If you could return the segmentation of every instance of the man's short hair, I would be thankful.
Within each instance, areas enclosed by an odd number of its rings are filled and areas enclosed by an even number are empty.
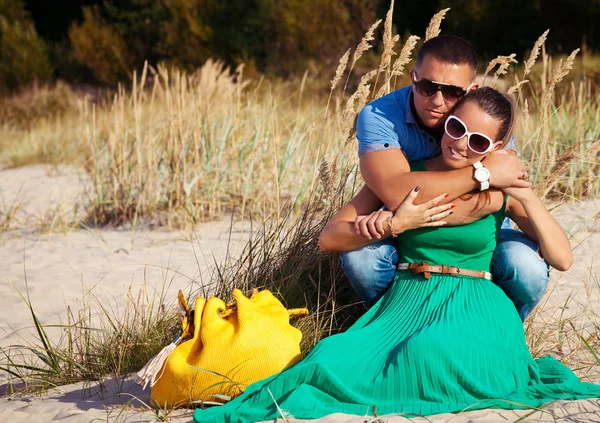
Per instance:
[[[416,60],[416,65],[419,66],[427,55],[428,55],[444,63],[451,64],[467,64],[472,68],[475,76],[477,65],[477,55],[471,43],[457,36],[453,35],[444,34],[430,39],[423,44],[418,53]]]

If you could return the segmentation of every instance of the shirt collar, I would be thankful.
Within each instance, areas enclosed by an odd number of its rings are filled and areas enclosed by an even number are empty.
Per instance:
[[[406,99],[405,110],[405,121],[407,124],[411,123],[416,125],[419,126],[413,111],[413,96],[412,85],[409,90],[409,92]]]
[[[414,94],[413,93],[412,86],[411,84],[407,97],[405,107],[405,122],[408,124],[412,124],[416,125],[419,130],[423,133],[430,133],[422,128],[419,124],[415,116],[413,106],[414,99],[413,98]],[[439,140],[436,144],[435,148],[439,148]]]

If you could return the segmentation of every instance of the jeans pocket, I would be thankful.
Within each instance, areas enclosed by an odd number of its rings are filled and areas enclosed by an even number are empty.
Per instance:
[[[397,249],[394,249],[390,251],[385,258],[388,261],[394,265],[396,265],[398,262],[398,253]]]
[[[492,260],[491,265],[491,272],[493,276],[494,280],[502,279],[504,274],[503,271],[504,270],[502,267],[498,266],[494,260]]]

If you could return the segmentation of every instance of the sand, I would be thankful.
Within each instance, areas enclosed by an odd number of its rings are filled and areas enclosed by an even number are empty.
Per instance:
[[[85,198],[86,177],[78,168],[38,165],[0,171],[0,212],[10,205],[21,204],[10,230],[0,234],[0,297],[3,305],[0,309],[0,347],[34,341],[29,312],[19,293],[26,293],[41,322],[47,326],[67,322],[67,309],[76,314],[79,309],[88,305],[99,314],[99,303],[116,315],[123,311],[129,299],[141,292],[151,298],[161,295],[166,307],[175,303],[177,290],[182,289],[187,293],[203,288],[209,294],[211,289],[205,285],[213,264],[228,257],[234,259],[244,245],[248,235],[248,224],[234,223],[230,238],[230,220],[201,224],[193,235],[183,231],[108,229],[93,229],[87,228],[42,234],[31,229],[45,216],[62,216],[66,218],[81,215]],[[0,398],[0,422],[42,422],[58,420],[66,422],[117,421],[155,421],[159,416],[145,408],[142,402],[148,403],[149,390],[143,391],[129,379],[104,381],[102,390],[95,384],[78,384],[59,387],[40,396],[5,396]],[[545,299],[547,309],[574,315],[586,307],[600,313],[600,260],[595,260],[595,253],[600,250],[599,220],[600,199],[560,206],[554,213],[572,238],[576,263],[567,273],[552,272],[550,288]],[[551,413],[536,413],[521,421],[559,421],[567,416],[570,421],[600,422],[600,400],[553,403],[548,409]],[[514,421],[531,413],[494,410],[482,410],[454,415],[442,415],[410,421],[424,422]],[[324,423],[374,421],[369,418],[336,414],[314,421]],[[190,411],[178,411],[168,415],[169,421],[191,422]],[[388,422],[409,421],[401,416],[385,417]],[[60,337],[60,329],[49,332],[52,337]],[[0,373],[0,386],[6,376]],[[581,318],[582,328],[587,323]]]
[[[53,421],[73,423],[106,422],[148,422],[165,421],[158,418],[167,418],[169,422],[180,423],[192,421],[192,410],[175,410],[166,414],[161,412],[155,413],[144,408],[134,397],[147,401],[149,395],[129,379],[122,381],[106,381],[100,390],[97,384],[87,386],[81,383],[61,387],[50,392],[43,397],[28,396],[10,400],[0,399],[0,422],[11,422],[43,423]],[[588,400],[586,401],[556,402],[544,408],[544,412],[495,410],[484,410],[465,412],[458,414],[444,414],[422,418],[409,418],[398,416],[384,416],[381,420],[371,417],[335,414],[310,421],[314,423],[378,423],[382,422],[397,423],[428,423],[513,422],[519,420],[525,422],[576,422],[597,423],[600,419],[600,400]],[[287,422],[292,423],[307,421],[287,418]],[[277,423],[285,423],[283,419],[278,419]]]
[[[0,315],[0,347],[31,339],[30,332],[31,320],[25,303],[18,294],[27,294],[41,323],[45,325],[66,323],[67,305],[73,311],[89,305],[97,311],[99,303],[114,315],[120,315],[130,297],[142,292],[149,298],[163,298],[166,306],[176,302],[177,291],[181,289],[188,293],[208,288],[206,280],[213,264],[234,256],[246,243],[248,225],[229,221],[212,222],[200,225],[194,233],[162,230],[95,229],[87,228],[42,234],[22,227],[22,222],[31,223],[32,216],[44,216],[52,210],[81,209],[80,202],[83,198],[82,178],[74,168],[66,167],[37,166],[0,171],[0,192],[8,203],[21,202],[14,230],[0,235],[0,255],[2,262],[0,269],[0,298],[5,299]]]
[[[82,383],[65,386],[50,392],[45,397],[22,397],[11,400],[0,399],[0,422],[11,422],[43,423],[54,421],[73,423],[106,422],[148,422],[165,421],[158,418],[167,418],[170,423],[192,422],[192,410],[176,410],[167,414],[150,412],[131,396],[147,401],[147,394],[129,379],[124,381],[106,381],[100,390],[97,386],[87,386]],[[484,410],[465,412],[458,414],[444,414],[422,418],[409,418],[398,416],[384,416],[379,420],[373,417],[357,416],[337,413],[323,418],[311,420],[312,423],[405,423],[409,422],[420,423],[455,423],[488,422],[502,423],[519,421],[526,422],[575,422],[596,423],[600,421],[600,400],[589,400],[585,401],[556,402],[546,407],[543,412],[495,410]],[[287,418],[288,423],[306,422],[307,421]],[[285,423],[283,419],[278,419],[277,423]],[[121,394],[126,391],[129,395]]]

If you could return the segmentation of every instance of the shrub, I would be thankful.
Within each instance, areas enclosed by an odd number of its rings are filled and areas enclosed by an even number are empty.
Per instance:
[[[19,0],[1,0],[0,5],[0,93],[14,92],[24,85],[30,84],[35,81],[44,82],[50,80],[53,70],[48,58],[47,47],[43,41],[38,35],[33,24],[25,10],[23,3]]]
[[[98,7],[94,6],[83,9],[84,21],[80,24],[73,24],[69,29],[69,36],[75,56],[78,61],[91,69],[98,80],[107,84],[115,85],[121,80],[130,78],[130,70],[132,66],[132,60],[123,37],[110,26],[102,16]]]

